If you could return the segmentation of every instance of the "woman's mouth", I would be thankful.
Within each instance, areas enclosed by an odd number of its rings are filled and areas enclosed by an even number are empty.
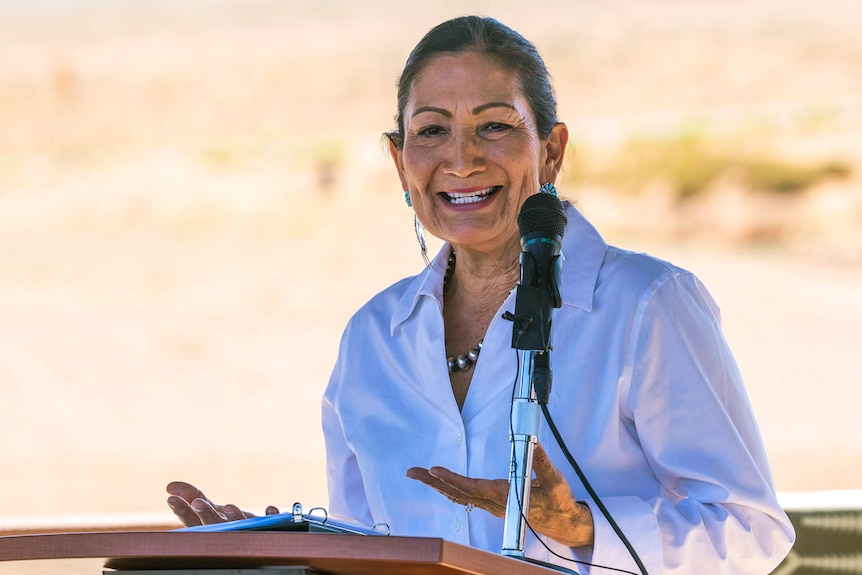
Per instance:
[[[501,187],[496,186],[468,192],[458,192],[440,193],[449,203],[456,205],[470,204],[484,201],[498,191]]]

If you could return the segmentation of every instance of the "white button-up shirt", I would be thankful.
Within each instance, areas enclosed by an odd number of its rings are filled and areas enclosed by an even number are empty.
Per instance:
[[[563,244],[562,307],[554,311],[552,366],[555,379],[548,407],[571,453],[651,573],[768,574],[789,550],[795,537],[792,526],[777,502],[765,451],[737,366],[721,332],[718,307],[704,287],[691,273],[658,259],[609,246],[576,209],[569,206]],[[445,245],[428,270],[396,283],[370,300],[349,322],[322,405],[331,513],[368,524],[387,523],[393,535],[439,537],[499,554],[504,521],[478,509],[470,514],[427,486],[404,476],[407,468],[439,466],[476,478],[507,478],[510,460],[509,415],[519,353],[511,347],[512,323],[501,316],[514,308],[514,290],[489,326],[462,411],[456,405],[447,370],[442,309],[442,284],[449,248]],[[587,572],[591,569],[555,557],[541,543],[566,558],[639,572],[629,554],[573,472],[543,422],[540,440],[554,463],[568,479],[576,497],[590,504],[595,524],[595,546],[576,550],[527,534],[527,556]]]

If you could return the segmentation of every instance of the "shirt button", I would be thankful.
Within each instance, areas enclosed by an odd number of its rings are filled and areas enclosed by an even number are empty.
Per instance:
[[[462,441],[462,433],[460,432],[458,432],[456,436],[457,442],[459,445]]]
[[[453,520],[452,526],[453,532],[458,533],[460,532],[461,528],[461,524],[459,520],[455,519],[456,520]]]

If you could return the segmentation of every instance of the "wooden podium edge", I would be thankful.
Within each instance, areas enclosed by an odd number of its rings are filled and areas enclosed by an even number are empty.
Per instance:
[[[0,561],[18,561],[52,559],[105,558],[105,568],[128,570],[138,569],[253,568],[272,566],[300,566],[335,575],[402,575],[407,572],[416,575],[470,574],[545,575],[559,572],[554,570],[436,538],[275,532],[189,532],[119,531],[35,534],[0,537]]]

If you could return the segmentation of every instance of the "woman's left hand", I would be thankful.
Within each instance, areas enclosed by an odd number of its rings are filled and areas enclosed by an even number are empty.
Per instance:
[[[529,523],[533,530],[569,547],[592,546],[594,535],[592,514],[588,506],[575,500],[568,482],[562,474],[551,462],[541,445],[537,443],[534,450],[533,467],[536,477],[531,487]],[[471,504],[501,518],[505,518],[509,487],[506,479],[493,480],[469,478],[441,467],[421,468],[415,467],[407,470],[407,477],[418,480],[430,486],[454,502],[464,505]]]

